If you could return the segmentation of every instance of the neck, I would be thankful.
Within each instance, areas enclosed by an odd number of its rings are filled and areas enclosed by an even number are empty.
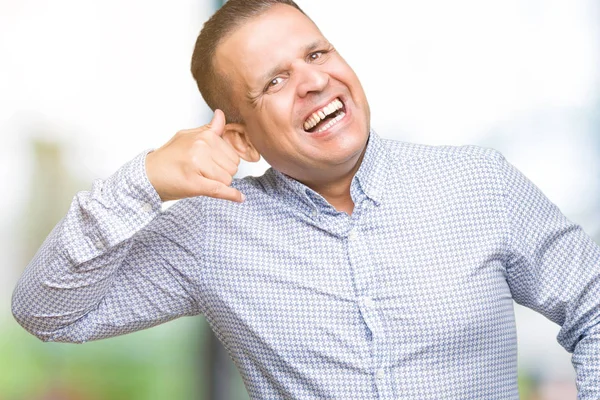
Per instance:
[[[349,215],[353,214],[354,204],[350,194],[350,187],[352,179],[352,175],[349,180],[345,179],[343,182],[339,181],[334,184],[317,187],[307,185],[320,194],[337,210],[345,212]]]
[[[354,203],[351,197],[350,190],[351,183],[362,162],[365,150],[364,148],[358,159],[350,170],[342,174],[338,174],[334,177],[330,176],[323,180],[301,181],[307,186],[324,197],[336,210],[345,212],[349,215],[352,214],[354,207]]]

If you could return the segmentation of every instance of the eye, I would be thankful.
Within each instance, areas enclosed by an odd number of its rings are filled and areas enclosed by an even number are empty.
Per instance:
[[[265,90],[266,91],[282,83],[283,79],[282,77],[278,77],[274,78],[266,85]]]
[[[325,51],[319,51],[311,53],[310,53],[308,58],[309,58],[310,61],[316,61],[320,59],[323,56],[324,52]]]

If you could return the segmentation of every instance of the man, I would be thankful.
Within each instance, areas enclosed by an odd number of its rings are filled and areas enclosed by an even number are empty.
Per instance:
[[[21,278],[13,297],[13,313],[21,325],[44,341],[83,342],[131,332],[186,315],[204,314],[241,372],[251,398],[320,399],[518,399],[516,335],[512,300],[535,309],[562,326],[557,340],[572,353],[581,400],[600,397],[600,285],[600,248],[541,194],[538,189],[493,150],[474,147],[433,147],[382,140],[371,130],[369,106],[358,78],[308,17],[291,1],[261,0],[231,0],[204,25],[194,52],[191,70],[206,101],[216,114],[206,127],[180,132],[161,148],[138,156],[105,181],[97,181],[91,191],[77,194],[66,217],[55,228]],[[241,158],[255,162],[261,155],[274,167],[258,178],[232,179]],[[162,200],[183,199],[161,214]]]

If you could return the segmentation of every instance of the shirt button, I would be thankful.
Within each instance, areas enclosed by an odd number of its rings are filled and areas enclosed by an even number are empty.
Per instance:
[[[104,244],[99,240],[94,243],[94,244],[96,248],[97,249],[101,251],[103,251],[105,248]]]
[[[362,301],[365,307],[371,307],[375,304],[372,298],[367,296],[364,297],[363,297]]]
[[[377,379],[381,379],[384,378],[385,373],[383,369],[378,369],[376,372],[375,376]]]
[[[148,212],[152,211],[152,205],[148,203],[143,203],[142,208],[143,211]]]
[[[347,239],[352,240],[356,239],[357,235],[356,231],[357,230],[353,229],[349,232],[348,237],[349,238]]]
[[[315,208],[312,213],[313,218],[314,217],[317,217],[318,216],[318,212]]]

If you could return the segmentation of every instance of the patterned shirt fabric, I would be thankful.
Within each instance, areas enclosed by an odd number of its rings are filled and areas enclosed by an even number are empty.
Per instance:
[[[90,191],[76,194],[67,216],[56,226],[22,276],[13,295],[13,315],[22,326],[42,340],[80,343],[141,330],[179,317],[203,314],[238,368],[252,399],[517,399],[517,345],[513,301],[536,310],[561,326],[557,341],[572,354],[580,399],[600,399],[600,247],[495,150],[473,146],[427,146],[383,139],[371,132],[364,159],[350,186],[355,208],[352,215],[336,211],[320,194],[271,168],[262,176],[235,180],[233,185],[247,196],[242,204],[204,197],[184,199],[161,212],[161,201],[145,175],[145,153],[138,156],[105,181],[96,181]]]

